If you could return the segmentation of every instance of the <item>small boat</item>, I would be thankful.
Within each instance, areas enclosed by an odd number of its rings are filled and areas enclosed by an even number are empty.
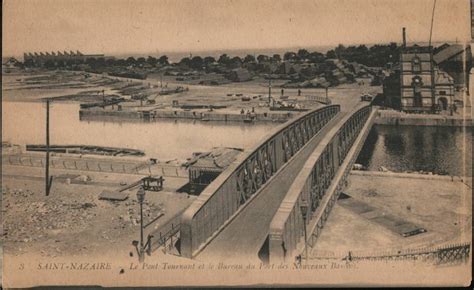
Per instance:
[[[107,100],[104,102],[86,103],[80,104],[80,108],[82,109],[86,109],[96,107],[102,107],[111,106],[117,104],[118,104],[124,101],[124,98],[119,98],[117,99]]]

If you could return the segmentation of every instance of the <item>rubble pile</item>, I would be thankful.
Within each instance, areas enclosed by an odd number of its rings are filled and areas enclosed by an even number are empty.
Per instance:
[[[68,203],[56,198],[52,198],[45,201],[34,200],[34,197],[40,195],[29,190],[2,188],[3,200],[4,236],[5,240],[13,242],[29,242],[39,240],[46,238],[48,234],[57,234],[63,231],[72,232],[79,232],[85,230],[90,221],[96,214],[91,211],[97,204],[86,202],[78,202]]]
[[[111,201],[98,199],[97,191],[103,190],[103,188],[91,191],[81,185],[56,183],[53,190],[49,196],[45,196],[43,182],[30,184],[15,180],[2,185],[4,229],[3,235],[5,248],[10,255],[21,255],[25,253],[39,253],[43,256],[80,255],[93,255],[112,248],[117,249],[129,246],[131,241],[137,238],[139,232],[140,218],[140,205],[136,199],[128,199],[124,201]],[[159,224],[168,208],[167,199],[151,196],[143,202],[143,220],[145,227],[153,222],[148,229],[152,230],[152,226]]]

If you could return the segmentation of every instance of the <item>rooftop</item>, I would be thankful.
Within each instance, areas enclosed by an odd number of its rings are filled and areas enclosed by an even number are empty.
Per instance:
[[[464,47],[462,45],[458,44],[454,44],[446,47],[437,53],[433,56],[434,61],[439,64],[463,52],[464,51]]]
[[[219,147],[215,147],[209,152],[204,152],[199,154],[192,159],[188,162],[188,166],[195,167],[205,168],[209,169],[210,168],[220,170],[222,170],[229,166],[243,150],[239,148]]]

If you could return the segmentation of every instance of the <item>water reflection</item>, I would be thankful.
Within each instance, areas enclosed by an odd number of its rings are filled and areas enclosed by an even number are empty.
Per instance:
[[[405,151],[405,143],[401,135],[397,134],[394,133],[396,132],[389,132],[388,134],[384,135],[383,139],[384,141],[384,145],[389,153],[395,155],[404,155]]]
[[[371,130],[359,156],[357,162],[366,166],[370,170],[378,170],[382,165],[390,170],[399,172],[408,171],[429,171],[437,174],[462,175],[472,176],[472,138],[471,140],[472,128],[468,129],[449,127],[400,126],[394,126],[376,125]]]

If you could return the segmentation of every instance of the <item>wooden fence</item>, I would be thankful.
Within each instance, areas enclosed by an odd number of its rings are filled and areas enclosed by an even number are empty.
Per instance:
[[[187,171],[177,166],[153,164],[147,161],[136,161],[114,160],[102,160],[93,158],[55,157],[50,158],[50,167],[58,169],[88,171],[133,174],[137,174],[142,175],[148,172],[161,175],[165,177],[180,177],[187,178],[188,174]],[[39,167],[45,167],[45,158],[42,156],[36,156],[24,154],[19,154],[15,155],[2,155],[2,161],[4,165]]]

